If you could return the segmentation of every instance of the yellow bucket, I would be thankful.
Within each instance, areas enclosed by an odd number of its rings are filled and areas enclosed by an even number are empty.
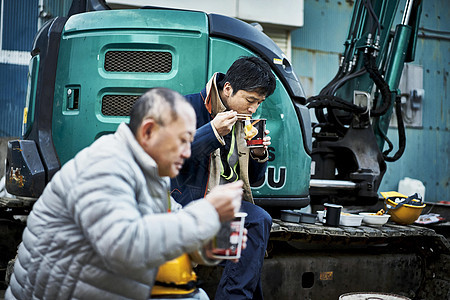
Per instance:
[[[422,200],[412,199],[412,202],[417,202],[417,205],[405,204],[398,208],[395,207],[399,204],[387,198],[397,197],[400,198],[408,198],[407,196],[397,192],[381,192],[380,194],[385,198],[384,205],[387,212],[391,215],[390,219],[395,222],[402,225],[409,225],[415,222],[418,218],[422,212],[424,207],[427,205],[423,204],[420,204]],[[387,207],[388,205],[392,207],[389,210]]]

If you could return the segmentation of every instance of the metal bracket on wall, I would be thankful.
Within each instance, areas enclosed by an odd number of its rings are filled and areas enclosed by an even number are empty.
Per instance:
[[[403,120],[406,127],[417,128],[422,128],[422,122],[423,102],[425,94],[423,87],[423,67],[409,64],[405,64],[399,86],[402,93],[400,94]],[[393,113],[390,123],[390,127],[397,127],[397,122],[395,113]]]

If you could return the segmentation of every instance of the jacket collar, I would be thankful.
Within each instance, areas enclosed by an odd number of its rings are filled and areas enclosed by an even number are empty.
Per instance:
[[[140,166],[144,172],[151,174],[154,178],[160,178],[162,181],[169,182],[169,177],[160,177],[158,174],[158,167],[156,163],[152,157],[145,152],[141,146],[137,141],[134,135],[126,123],[122,122],[116,131],[115,136],[119,139],[124,141],[133,155],[135,159]]]
[[[212,117],[213,118],[219,113],[227,110],[220,97],[219,91],[216,83],[224,78],[225,74],[216,72],[208,82],[205,89],[201,93],[206,108]]]

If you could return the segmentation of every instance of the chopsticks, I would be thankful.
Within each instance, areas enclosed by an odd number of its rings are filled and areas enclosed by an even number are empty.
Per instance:
[[[253,116],[250,114],[238,114],[236,115],[238,119],[243,119],[244,121],[247,117],[251,118]]]

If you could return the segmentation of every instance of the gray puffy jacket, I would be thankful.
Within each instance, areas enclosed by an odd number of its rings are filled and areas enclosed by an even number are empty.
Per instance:
[[[184,253],[195,252],[218,231],[220,225],[217,213],[211,204],[203,199],[195,202],[181,210],[178,204],[169,197],[169,180],[158,176],[156,163],[140,147],[127,125],[122,123],[114,135],[104,136],[87,148],[83,150],[73,159],[64,165],[47,186],[29,216],[8,290],[5,299],[148,299],[159,265]],[[167,213],[170,200],[174,212]]]

